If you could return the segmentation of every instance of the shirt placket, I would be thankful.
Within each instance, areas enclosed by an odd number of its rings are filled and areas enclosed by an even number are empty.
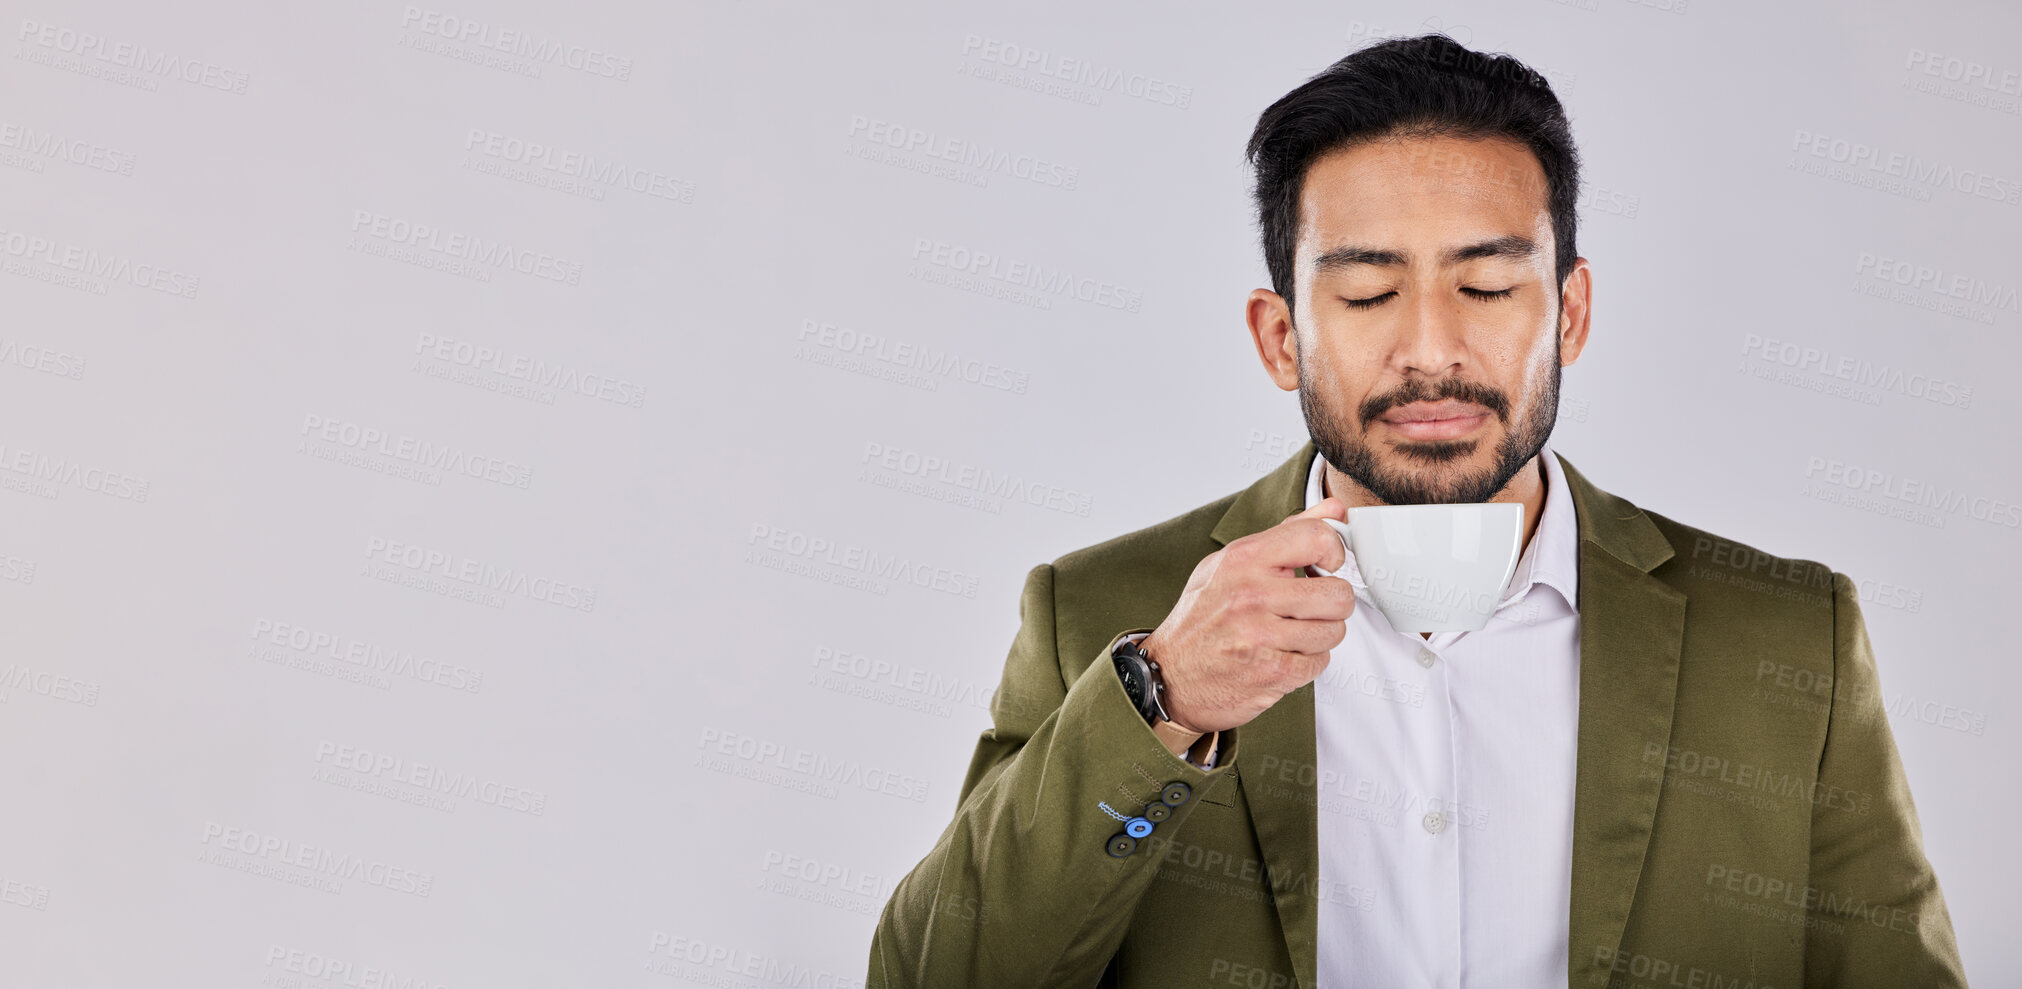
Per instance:
[[[1428,704],[1438,708],[1427,721],[1426,737],[1419,740],[1429,756],[1423,761],[1423,778],[1413,781],[1417,798],[1413,816],[1405,822],[1413,839],[1427,844],[1429,853],[1422,859],[1429,863],[1427,913],[1438,935],[1429,941],[1433,955],[1423,960],[1430,985],[1445,989],[1459,989],[1462,966],[1460,844],[1454,809],[1458,804],[1455,758],[1455,728],[1447,662],[1439,639],[1454,633],[1436,633],[1428,640],[1411,633],[1414,662],[1423,669]]]

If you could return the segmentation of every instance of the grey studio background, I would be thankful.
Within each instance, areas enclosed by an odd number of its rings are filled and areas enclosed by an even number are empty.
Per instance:
[[[1580,248],[1596,271],[1593,338],[1566,378],[1555,446],[1608,491],[1769,552],[1821,561],[1857,579],[1894,731],[1970,973],[1989,986],[2022,980],[2013,916],[2017,668],[2014,643],[2022,485],[2014,454],[2022,275],[2022,16],[2011,4],[1747,4],[1716,0],[1237,5],[408,3],[179,5],[33,0],[10,6],[0,62],[0,889],[4,982],[22,986],[859,986],[877,911],[946,824],[1013,633],[1029,567],[1242,489],[1305,440],[1295,398],[1268,384],[1240,319],[1245,292],[1265,284],[1240,148],[1263,107],[1352,47],[1433,28],[1541,68],[1568,106],[1585,162]]]

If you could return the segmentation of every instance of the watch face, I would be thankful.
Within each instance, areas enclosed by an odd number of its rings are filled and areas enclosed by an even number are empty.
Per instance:
[[[1119,674],[1122,680],[1126,693],[1135,702],[1140,702],[1145,693],[1146,685],[1135,664],[1129,663],[1119,664]]]

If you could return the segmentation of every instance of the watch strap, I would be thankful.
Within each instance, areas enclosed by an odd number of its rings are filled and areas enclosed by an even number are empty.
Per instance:
[[[1188,752],[1202,736],[1202,733],[1183,728],[1168,720],[1160,718],[1151,725],[1153,731],[1169,749],[1178,746],[1182,752]]]

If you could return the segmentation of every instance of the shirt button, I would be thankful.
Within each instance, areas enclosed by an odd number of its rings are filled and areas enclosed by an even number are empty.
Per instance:
[[[1439,834],[1444,830],[1447,822],[1444,816],[1440,812],[1434,811],[1426,814],[1422,821],[1423,826],[1430,834]]]
[[[1428,669],[1432,667],[1438,657],[1428,647],[1421,646],[1416,657],[1419,664],[1423,667]]]

